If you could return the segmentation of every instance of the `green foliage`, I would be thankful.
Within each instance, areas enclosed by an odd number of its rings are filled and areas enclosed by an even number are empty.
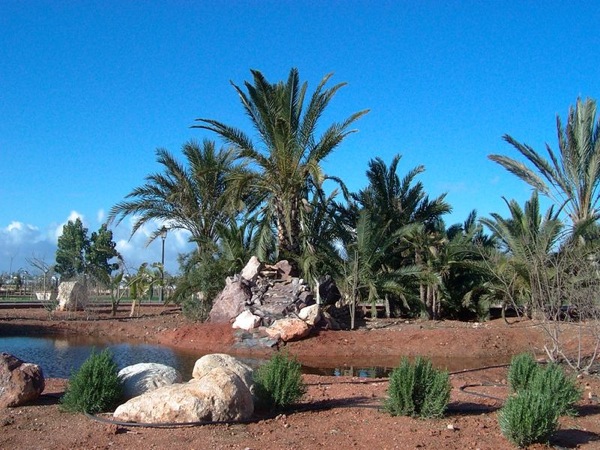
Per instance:
[[[195,252],[180,260],[180,266],[183,274],[177,281],[173,299],[174,303],[181,304],[184,315],[191,320],[202,321],[206,319],[211,308],[213,300],[224,287],[226,277],[232,274],[228,269],[229,265],[228,261],[223,258],[216,257],[207,251],[203,253]]]
[[[527,353],[514,356],[511,362],[508,373],[508,382],[512,392],[519,394],[525,391],[534,391],[547,395],[551,398],[558,415],[573,415],[576,413],[573,406],[581,397],[581,392],[577,387],[574,379],[566,376],[563,370],[556,364],[549,364],[544,367],[537,364],[531,354]]]
[[[499,413],[499,421],[502,433],[508,439],[520,447],[525,447],[531,444],[547,442],[549,438],[557,428],[559,415],[552,398],[548,393],[531,390],[525,390],[515,396],[509,397],[504,406]]]
[[[70,279],[80,275],[90,275],[102,282],[109,283],[111,273],[118,268],[118,263],[108,263],[113,258],[120,256],[116,249],[116,244],[113,240],[112,231],[108,230],[107,225],[103,224],[97,232],[93,232],[90,239],[88,235],[88,229],[84,227],[82,221],[78,218],[74,221],[69,221],[63,228],[63,233],[58,239],[57,246],[55,271],[65,279]]]
[[[548,396],[552,401],[554,407],[558,415],[577,415],[573,405],[581,399],[581,392],[577,387],[574,379],[566,376],[563,370],[555,363],[547,365],[544,369],[540,367],[532,378],[529,384],[529,390],[539,392]]]
[[[508,380],[511,390],[516,394],[509,398],[499,414],[499,421],[502,432],[509,440],[522,447],[534,443],[547,441],[550,436],[557,428],[558,418],[562,415],[574,415],[576,412],[572,406],[581,398],[581,392],[577,387],[574,379],[566,377],[563,370],[557,364],[550,364],[545,367],[538,365],[531,354],[525,353],[513,357],[508,373]]]
[[[73,412],[86,412],[92,414],[109,411],[115,407],[122,396],[122,384],[118,374],[118,369],[109,350],[107,349],[99,353],[93,351],[89,358],[83,363],[79,370],[71,375],[68,386],[64,395],[61,399],[61,408],[66,411]]]
[[[301,370],[301,365],[296,359],[291,357],[286,353],[278,352],[266,363],[257,369],[255,373],[255,383],[257,406],[260,409],[283,409],[295,403],[304,395],[306,388],[302,381]]]
[[[388,397],[384,404],[385,411],[395,416],[401,415],[427,418],[443,416],[449,402],[451,387],[449,380],[449,374],[445,371],[434,369],[430,360],[418,357],[413,364],[407,358],[403,358],[399,366],[391,372],[389,384]]]
[[[528,353],[523,353],[513,357],[508,371],[507,378],[509,386],[512,392],[516,393],[520,392],[528,387],[531,380],[539,369],[539,367],[532,354]]]

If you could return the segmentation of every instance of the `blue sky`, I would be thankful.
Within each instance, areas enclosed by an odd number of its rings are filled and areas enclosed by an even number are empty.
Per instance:
[[[259,69],[272,83],[285,78],[291,67],[297,67],[311,91],[326,73],[335,73],[330,83],[347,82],[321,120],[324,126],[365,108],[372,110],[355,125],[359,132],[351,135],[323,165],[327,173],[342,177],[353,191],[364,187],[367,162],[378,155],[389,163],[396,153],[402,154],[399,175],[422,163],[427,171],[419,177],[431,197],[445,193],[454,210],[446,222],[462,222],[472,208],[484,217],[493,211],[507,213],[502,196],[522,202],[530,196],[528,187],[486,158],[489,153],[516,154],[500,137],[505,133],[542,151],[546,142],[556,149],[556,114],[564,118],[577,97],[600,99],[600,68],[598,61],[600,10],[596,2],[428,1],[180,1],[158,2],[30,1],[2,0],[0,8],[0,272],[28,268],[26,259],[33,256],[53,263],[57,237],[67,220],[80,216],[91,232],[97,230],[111,207],[158,169],[154,150],[161,146],[179,155],[182,144],[191,139],[215,138],[209,132],[190,128],[196,117],[213,118],[251,131],[229,80],[239,84],[250,78],[250,69]],[[160,241],[144,247],[150,227],[129,240],[130,224],[127,220],[112,230],[129,267],[160,260]],[[176,272],[176,254],[191,249],[184,234],[169,234],[166,243],[166,269]]]

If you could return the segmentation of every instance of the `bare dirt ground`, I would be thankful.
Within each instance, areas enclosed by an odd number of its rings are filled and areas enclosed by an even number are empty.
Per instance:
[[[258,418],[250,423],[172,428],[145,428],[101,423],[85,416],[64,413],[59,410],[58,399],[66,387],[66,380],[48,379],[43,396],[32,405],[0,410],[0,449],[159,449],[177,447],[183,449],[294,449],[331,448],[424,449],[507,449],[514,448],[501,434],[496,415],[508,393],[505,367],[482,370],[462,371],[450,375],[453,388],[447,417],[436,420],[422,420],[403,417],[391,417],[380,410],[387,388],[387,379],[304,375],[309,390],[298,406],[284,415]],[[331,367],[331,361],[351,361],[358,366],[386,362],[395,367],[402,355],[421,355],[448,361],[449,371],[458,370],[462,358],[478,359],[487,365],[507,362],[513,354],[531,350],[543,357],[544,335],[533,321],[520,321],[507,325],[502,319],[479,324],[455,322],[413,322],[380,320],[356,331],[321,331],[302,341],[289,343],[284,347],[306,364]],[[234,349],[235,335],[229,326],[190,323],[176,309],[142,307],[139,317],[129,319],[126,311],[120,311],[117,318],[110,318],[104,311],[49,315],[43,310],[0,310],[0,335],[19,333],[85,333],[116,341],[128,339],[168,345],[200,353],[223,352],[240,355],[266,355],[274,350]],[[578,407],[579,417],[561,419],[560,429],[553,437],[549,446],[537,445],[532,448],[600,448],[600,408],[596,395],[600,393],[600,380],[593,375],[577,379],[585,393]]]

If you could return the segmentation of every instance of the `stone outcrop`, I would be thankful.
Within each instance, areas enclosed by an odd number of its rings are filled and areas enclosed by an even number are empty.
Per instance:
[[[180,423],[214,421],[226,421],[250,419],[254,410],[254,403],[252,393],[243,379],[227,366],[228,362],[218,354],[214,360],[223,360],[225,364],[201,371],[201,377],[193,379],[187,383],[164,386],[134,398],[119,406],[113,414],[115,419],[129,422],[148,423]]]
[[[57,298],[58,304],[56,309],[59,311],[67,311],[82,310],[88,302],[88,292],[84,285],[78,281],[64,281],[59,284]]]
[[[13,407],[22,405],[37,399],[43,391],[45,386],[45,382],[42,370],[38,365],[25,362],[14,356],[7,353],[0,353],[0,407]]]
[[[120,370],[118,375],[123,384],[123,398],[129,399],[164,386],[182,382],[181,374],[174,368],[166,365],[155,363],[140,363],[134,365],[128,366]]]
[[[285,259],[273,265],[263,264],[254,255],[239,275],[229,278],[224,289],[216,298],[209,316],[210,322],[233,323],[233,327],[250,333],[239,335],[243,342],[253,346],[263,342],[262,338],[266,336],[286,341],[306,337],[314,326],[334,327],[335,321],[329,319],[331,315],[321,315],[322,307],[316,303],[315,296],[308,284],[298,276],[297,269]],[[339,291],[330,277],[326,277],[319,283],[319,292],[324,306],[331,306],[330,302],[334,302],[340,299]],[[287,319],[273,328],[273,324],[283,319]],[[304,322],[304,325],[296,321]]]
[[[248,286],[239,278],[230,278],[227,279],[225,288],[223,290],[214,301],[212,308],[209,314],[209,321],[215,323],[229,323],[234,319],[244,310],[247,303],[251,298],[252,294]]]

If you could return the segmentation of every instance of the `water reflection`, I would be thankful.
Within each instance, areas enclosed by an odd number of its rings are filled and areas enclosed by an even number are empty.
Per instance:
[[[179,351],[165,346],[134,343],[109,343],[104,340],[87,336],[62,336],[30,337],[16,336],[0,337],[0,352],[10,353],[25,361],[37,364],[42,367],[45,377],[52,378],[68,378],[90,355],[93,350],[101,351],[109,347],[119,368],[143,362],[153,362],[169,365],[179,370],[185,380],[191,378],[193,367],[197,359],[204,355],[190,351]],[[350,361],[346,359],[324,358],[301,358],[302,370],[306,374],[369,377],[387,377],[392,370],[399,365],[401,357],[379,356],[368,355],[363,357],[353,357]],[[431,358],[434,366],[453,372],[509,362],[492,358]],[[252,358],[238,358],[255,369],[265,360]]]

